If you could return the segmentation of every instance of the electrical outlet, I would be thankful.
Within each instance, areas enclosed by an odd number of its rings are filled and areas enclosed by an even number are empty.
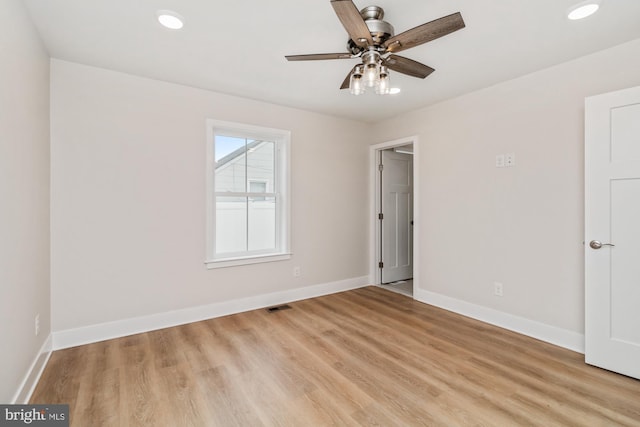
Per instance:
[[[39,315],[38,313],[35,317],[35,335],[38,336],[40,331],[40,324]]]
[[[502,297],[503,295],[503,284],[499,282],[494,282],[494,295],[497,296]]]
[[[496,169],[497,168],[501,168],[505,167],[505,155],[503,154],[498,154],[500,155],[496,155],[495,162]]]
[[[301,275],[301,267],[297,266],[293,268],[293,276],[296,277],[300,277]]]

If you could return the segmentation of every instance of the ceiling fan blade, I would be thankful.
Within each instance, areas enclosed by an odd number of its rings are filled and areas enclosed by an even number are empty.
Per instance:
[[[325,54],[314,54],[292,55],[288,55],[284,57],[289,61],[296,61],[319,60],[344,59],[349,59],[353,56],[349,53],[327,53]]]
[[[408,58],[391,54],[385,61],[385,65],[390,69],[410,76],[424,79],[426,77],[435,71],[433,68]]]
[[[342,84],[340,87],[341,91],[343,89],[348,89],[350,85],[350,81],[352,72],[354,71],[355,67],[353,67],[347,75]]]
[[[331,4],[333,7],[336,14],[353,42],[360,47],[366,47],[373,44],[373,42],[370,31],[360,13],[354,3],[350,0],[331,0]]]
[[[429,22],[406,31],[388,39],[383,45],[387,52],[397,52],[408,49],[444,36],[465,27],[465,24],[460,13],[458,12]]]

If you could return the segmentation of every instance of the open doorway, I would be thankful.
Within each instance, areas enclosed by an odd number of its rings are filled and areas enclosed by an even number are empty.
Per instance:
[[[416,212],[416,191],[417,141],[417,137],[403,139],[380,144],[371,147],[372,208],[373,216],[371,231],[371,255],[372,265],[370,274],[373,283],[386,289],[412,297],[417,283],[417,269],[414,263],[417,246],[414,237],[417,230],[414,220]]]

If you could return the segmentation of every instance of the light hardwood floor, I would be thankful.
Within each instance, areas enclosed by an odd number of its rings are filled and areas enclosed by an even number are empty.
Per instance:
[[[290,304],[293,309],[270,313],[259,310],[58,351],[52,355],[30,403],[70,403],[71,426],[249,426],[272,425],[292,426],[353,425],[405,426],[640,426],[640,381],[583,364],[583,355],[414,301],[403,296],[373,286]]]

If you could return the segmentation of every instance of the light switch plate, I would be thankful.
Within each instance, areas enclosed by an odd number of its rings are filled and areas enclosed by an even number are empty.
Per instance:
[[[515,154],[513,153],[507,153],[509,154],[505,154],[505,167],[511,167],[515,166]]]

